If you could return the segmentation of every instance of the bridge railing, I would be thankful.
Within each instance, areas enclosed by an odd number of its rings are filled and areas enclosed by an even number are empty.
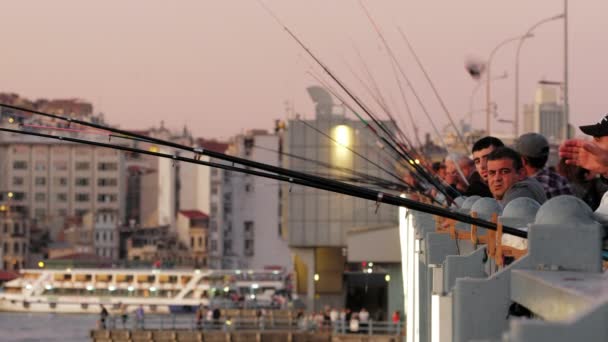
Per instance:
[[[388,321],[380,321],[370,320],[366,322],[352,321],[318,322],[312,319],[302,318],[246,317],[226,317],[214,320],[197,320],[194,315],[149,315],[141,319],[130,317],[124,321],[121,316],[111,316],[106,319],[105,327],[99,327],[111,330],[121,329],[138,330],[178,330],[221,331],[229,332],[243,330],[281,330],[315,332],[326,332],[336,334],[346,334],[353,333],[371,335],[402,335],[403,323],[395,323]]]

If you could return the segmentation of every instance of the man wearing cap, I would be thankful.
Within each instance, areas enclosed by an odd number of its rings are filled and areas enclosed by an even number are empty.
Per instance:
[[[515,149],[522,157],[523,166],[527,176],[536,179],[543,187],[545,191],[547,199],[561,195],[571,195],[573,194],[569,183],[566,178],[553,171],[549,170],[546,165],[549,155],[549,145],[547,140],[543,135],[536,133],[527,133],[520,136],[515,145]]]

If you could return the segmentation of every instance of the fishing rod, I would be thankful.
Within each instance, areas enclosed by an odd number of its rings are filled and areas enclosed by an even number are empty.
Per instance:
[[[76,119],[29,109],[28,108],[0,103],[0,107],[3,107],[18,111],[22,111],[50,118],[67,122],[68,127],[72,124],[81,125],[87,127],[92,127],[104,132],[108,132],[108,139],[115,137],[161,145],[178,149],[195,153],[195,155],[206,155],[210,157],[234,163],[238,163],[244,165],[275,173],[287,172],[291,178],[301,178],[306,179],[308,175],[304,173],[281,168],[249,160],[231,156],[216,152],[199,148],[195,148],[167,141],[138,134],[115,128],[105,126]],[[46,127],[46,129],[54,129],[57,127]],[[397,175],[397,179],[402,180]]]
[[[340,101],[360,119],[364,124],[367,127],[368,124],[363,120],[360,117],[353,107],[346,101],[330,86],[322,79],[318,76],[311,72],[308,73],[319,82],[334,96]],[[380,145],[381,150],[383,150],[393,158],[396,162],[400,163],[407,168],[408,167],[403,160],[403,156],[398,155],[397,157],[389,153],[388,151],[384,150],[383,145],[377,141]],[[337,143],[334,139],[329,137],[328,135],[316,130],[320,133]],[[379,140],[380,136],[376,132],[372,130],[372,132]],[[415,159],[410,157],[406,160],[410,160]],[[309,125],[307,125],[311,128],[316,129]],[[355,153],[354,151],[351,152]]]
[[[316,160],[314,160],[292,154],[254,145],[256,148],[276,153],[292,158],[310,162],[327,168],[350,173],[359,177],[342,177],[341,181],[348,181],[379,186],[386,189],[395,190],[401,190],[413,192],[417,192],[426,197],[433,202],[434,202],[441,206],[442,203],[425,192],[424,189],[414,188],[409,184],[400,178],[396,178],[401,182],[397,183],[381,178],[362,173],[348,168],[336,166]],[[340,178],[333,175],[328,176],[333,179],[336,180]],[[374,163],[367,158],[360,156],[370,163]],[[312,128],[321,134],[324,134],[312,126]],[[327,137],[338,144],[340,143],[325,135]],[[357,152],[353,151],[351,152],[355,153]]]
[[[366,15],[370,23],[378,35],[379,38],[385,47],[395,66],[407,83],[415,98],[431,124],[436,134],[439,138],[444,148],[449,151],[448,147],[426,108],[423,103],[420,97],[413,86],[413,85],[398,61],[393,51],[389,45],[378,25],[376,23],[370,13],[361,0],[359,2],[360,6]],[[467,144],[450,117],[449,118],[456,133],[464,148],[467,148]],[[455,164],[457,171],[464,182],[468,187],[469,183],[457,162]]]
[[[365,105],[361,102],[359,98],[350,91],[343,82],[339,80],[335,74],[329,70],[329,69],[285,24],[284,25],[277,15],[260,0],[258,2],[290,36],[332,79],[372,120],[387,136],[391,136],[390,132],[382,125],[378,121]],[[407,151],[406,152],[402,145],[398,144],[399,149],[389,143],[387,139],[378,134],[377,130],[375,129],[364,120],[358,116],[357,112],[354,112],[366,125],[371,130],[392,149],[404,158],[409,160],[413,160]],[[442,186],[439,182],[438,182],[424,170],[415,164],[411,164],[425,179],[436,187],[438,191],[442,193],[448,200],[453,200],[446,190]]]
[[[140,149],[131,147],[70,137],[0,127],[0,131],[17,134],[27,135],[105,148],[159,157],[167,159],[229,170],[282,181],[294,184],[325,190],[350,196],[374,201],[378,204],[383,203],[395,206],[405,207],[409,209],[443,217],[474,225],[496,231],[497,227],[495,223],[476,218],[433,205],[423,203],[384,192],[372,190],[362,187],[323,178],[268,165],[264,168],[275,170],[277,174],[273,174],[216,163],[203,161],[195,157],[189,158],[177,155]],[[502,232],[523,238],[527,238],[527,232],[514,228],[504,226]],[[230,156],[217,152],[212,152],[219,159],[225,158],[229,161],[245,165],[247,160],[241,158]],[[249,163],[263,166],[266,164],[250,161]],[[291,177],[292,173],[303,177]],[[106,127],[109,131],[118,129]],[[159,140],[154,137],[149,140]]]
[[[411,156],[407,151],[404,156],[384,137],[359,115],[357,111],[335,90],[320,77],[313,72],[311,66],[311,69],[308,73],[320,83],[334,96],[344,104],[347,108],[351,110],[360,121],[379,139],[384,141],[383,145],[391,146],[391,149],[397,153],[398,158],[393,157],[398,163],[403,163],[403,161],[399,159],[413,160],[417,158]],[[390,138],[395,144],[401,146],[399,141],[392,135],[388,129],[382,125],[382,122],[373,116],[368,107],[364,108],[359,105],[368,115],[376,125],[383,130],[384,134]],[[353,98],[353,94],[346,93],[352,98]],[[396,129],[400,128],[396,125],[394,125]],[[420,173],[420,169],[415,171]]]
[[[423,111],[427,116],[431,120],[429,115],[418,94],[415,90],[412,84],[401,66],[398,62],[396,57],[393,51],[384,37],[379,27],[376,23],[372,17],[370,13],[361,0],[359,2],[360,6],[366,15],[371,24],[385,47],[389,55],[393,60],[395,62],[400,73],[404,78],[408,84],[409,87],[412,92],[417,100]],[[453,128],[456,132],[459,139],[465,148],[467,146],[466,141],[465,141],[457,127],[454,123],[450,116],[448,116],[449,119]]]
[[[347,146],[341,144],[336,140],[329,135],[305,121],[298,119],[295,120],[303,124],[309,128],[312,129],[321,135],[342,147],[343,147],[354,154],[359,157],[381,170],[385,172],[396,179],[403,183],[403,179],[395,173],[372,161],[368,158],[359,153]],[[401,163],[401,160],[395,159],[395,161]],[[404,164],[401,165],[406,168],[408,167]],[[395,157],[391,155],[392,159]]]
[[[392,111],[388,106],[385,100],[382,96],[378,87],[373,78],[369,72],[367,74],[368,78],[371,78],[372,87],[365,83],[363,79],[357,74],[349,64],[345,61],[344,63],[348,68],[351,72],[351,73],[357,80],[367,91],[372,99],[389,118],[392,122],[396,130],[398,137],[402,139],[396,143],[402,143],[407,145],[414,155],[418,158],[420,158],[419,154],[417,153],[413,143],[403,132],[393,116]],[[376,94],[373,93],[375,89]],[[371,88],[374,87],[374,90]]]
[[[279,154],[279,155],[294,159],[300,160],[315,164],[326,168],[330,170],[338,171],[346,173],[357,177],[353,177],[353,179],[359,179],[377,182],[377,184],[389,184],[393,187],[398,187],[403,190],[409,190],[409,186],[407,186],[405,182],[398,183],[392,182],[388,180],[378,177],[373,176],[360,172],[354,170],[349,168],[336,166],[331,164],[316,160],[307,158],[289,153],[278,151],[273,149],[267,148],[260,146],[255,145],[252,147],[259,149]],[[376,184],[374,183],[367,183],[370,184]]]
[[[428,74],[425,68],[407,37],[404,32],[400,27],[397,27],[410,52],[413,56],[428,82],[442,108],[444,111],[450,122],[450,123],[455,130],[459,138],[463,144],[463,147],[467,148],[468,147],[462,134],[458,129],[446,105],[435,86],[434,83]]]
[[[459,221],[492,230],[497,230],[497,224],[439,207],[419,202],[398,196],[340,182],[327,180],[320,177],[309,176],[310,181],[306,180],[271,174],[248,169],[210,162],[206,162],[196,158],[188,158],[176,155],[139,149],[130,147],[98,142],[81,139],[47,134],[29,131],[24,131],[5,128],[0,127],[0,131],[16,134],[28,135],[87,145],[148,155],[167,159],[212,167],[258,176],[304,186],[310,187],[359,198],[375,201],[377,205],[381,203],[408,208],[408,209]],[[527,232],[503,225],[503,232],[515,236],[527,238]]]
[[[419,130],[417,125],[414,119],[408,102],[406,98],[396,71],[394,65],[391,64],[393,70],[393,74],[397,82],[405,108],[413,130],[415,139],[418,144],[419,148],[422,148],[422,143],[419,136]],[[382,96],[378,86],[362,56],[359,50],[355,46],[355,50],[363,67],[379,95]]]
[[[415,163],[416,158],[408,155],[404,157],[400,155],[399,151],[387,142],[385,138],[380,136],[378,132],[371,127],[365,120],[360,117],[355,109],[336,92],[319,77],[314,74],[311,71],[309,74],[326,87],[329,92],[337,98],[361,120],[364,124],[367,127],[380,139],[384,141],[387,145],[391,146],[394,151],[396,151],[399,158],[389,154],[394,160],[402,165],[406,169],[413,168],[415,172],[414,175],[418,181],[432,184],[439,192],[443,194],[448,201],[453,203],[453,200],[448,191],[441,183],[434,179],[432,175],[428,174],[420,167],[418,163]],[[384,145],[380,144],[381,149],[384,150]],[[316,130],[317,129],[308,124],[308,126]],[[404,163],[403,158],[408,161]],[[327,136],[326,134],[322,133],[323,135]],[[402,148],[404,146],[398,145]],[[426,191],[422,191],[423,194]]]

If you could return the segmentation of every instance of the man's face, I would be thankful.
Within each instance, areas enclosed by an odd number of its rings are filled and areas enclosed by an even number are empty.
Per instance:
[[[496,148],[493,146],[489,146],[489,147],[473,152],[473,158],[475,165],[476,169],[480,175],[484,182],[488,182],[488,175],[487,156]]]
[[[593,139],[596,144],[603,149],[608,149],[608,136],[602,136],[600,137],[594,137]]]
[[[453,184],[457,184],[459,181],[458,171],[457,170],[456,165],[453,160],[448,159],[445,163],[446,167],[445,175],[445,179],[447,183],[453,185]]]
[[[493,197],[498,200],[501,200],[506,192],[516,183],[525,177],[523,168],[518,171],[516,171],[513,164],[513,160],[507,158],[495,160],[487,161],[487,166],[488,184]]]

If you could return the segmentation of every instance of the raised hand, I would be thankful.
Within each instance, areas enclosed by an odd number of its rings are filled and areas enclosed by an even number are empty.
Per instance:
[[[582,167],[590,171],[603,174],[608,173],[608,150],[604,150],[596,144],[592,142],[579,139],[566,140],[560,147],[559,152],[560,157],[565,159],[566,164],[575,165]]]

